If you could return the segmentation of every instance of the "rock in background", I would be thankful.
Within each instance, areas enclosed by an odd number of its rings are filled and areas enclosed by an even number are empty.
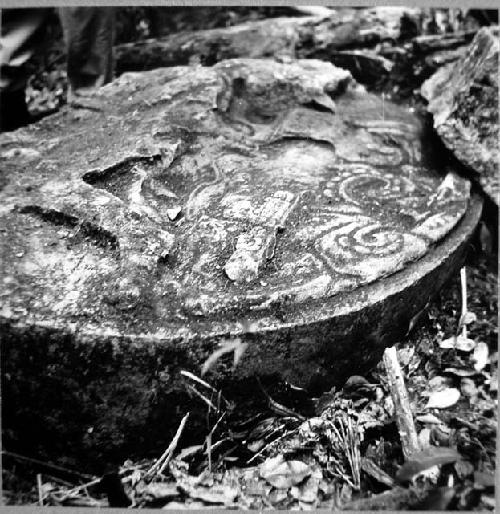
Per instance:
[[[498,103],[499,81],[498,71],[499,49],[498,28],[482,28],[475,37],[467,51],[459,60],[442,68],[422,85],[422,94],[429,102],[428,109],[433,115],[435,129],[445,144],[453,153],[461,163],[474,173],[486,194],[498,205],[499,183],[498,179],[499,147],[499,118]]]
[[[434,9],[401,7],[345,8],[336,9],[290,6],[286,7],[227,7],[223,8],[155,7],[131,7],[117,9],[117,74],[128,71],[143,71],[158,67],[191,64],[211,65],[225,58],[244,57],[280,57],[319,58],[349,70],[355,79],[373,89],[382,91],[398,100],[418,101],[421,84],[443,65],[454,61],[460,57],[480,26],[499,22],[494,10]],[[35,62],[27,90],[28,107],[33,114],[44,113],[65,104],[67,86],[64,49],[60,27],[55,11],[47,29],[47,46]]]
[[[335,57],[336,52],[357,47],[368,47],[384,41],[396,41],[404,36],[406,25],[402,24],[401,19],[409,20],[412,27],[417,24],[418,9],[398,8],[386,8],[325,10],[319,14],[314,10],[312,16],[275,18],[244,23],[230,27],[179,33],[160,38],[125,44],[116,46],[117,72],[145,70],[157,67],[198,63],[205,65],[211,65],[223,59],[243,57],[255,58],[284,56],[296,58]]]

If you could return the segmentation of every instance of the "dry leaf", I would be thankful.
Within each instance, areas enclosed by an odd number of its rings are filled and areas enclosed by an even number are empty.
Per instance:
[[[476,375],[477,373],[476,371],[467,369],[461,369],[453,367],[449,367],[444,369],[444,372],[454,374],[455,376],[462,377],[470,377]]]
[[[446,510],[455,495],[455,490],[451,487],[442,486],[432,490],[424,500],[418,503],[415,507],[416,510],[427,511],[441,511]]]
[[[481,501],[488,509],[495,510],[497,506],[495,498],[491,496],[483,494],[481,496]]]
[[[464,325],[468,325],[476,321],[477,320],[477,316],[472,312],[468,311],[466,311],[461,317],[459,321],[459,329],[461,329]]]
[[[479,372],[483,370],[488,363],[489,351],[487,344],[483,342],[479,342],[474,350],[473,357],[472,355],[472,360],[474,363],[474,369]]]
[[[488,255],[492,254],[493,250],[493,246],[492,237],[491,233],[486,224],[482,222],[480,225],[479,237],[481,249],[484,253]]]
[[[300,461],[285,461],[281,455],[277,457],[268,459],[259,467],[260,476],[277,489],[287,489],[302,482],[307,477],[311,475],[311,470],[308,465]]]
[[[434,415],[430,413],[426,413],[428,414],[421,415],[416,417],[416,420],[422,423],[429,424],[434,424],[438,425],[442,424],[442,421]]]
[[[455,348],[456,337],[454,336],[451,337],[446,339],[439,342],[439,347],[442,349],[451,349]]]
[[[203,449],[204,445],[194,445],[182,449],[179,453],[177,457],[177,459],[182,460],[186,459],[186,458],[199,452]]]
[[[474,483],[476,487],[487,488],[495,488],[495,474],[493,473],[474,471]]]
[[[474,382],[472,379],[465,377],[461,379],[461,385],[460,389],[462,394],[466,397],[473,398],[471,397],[477,396],[478,392],[478,391]]]
[[[464,336],[463,334],[458,336],[454,336],[441,341],[439,345],[441,349],[456,349],[465,352],[469,352],[473,350],[477,343],[473,340]]]
[[[169,482],[158,482],[146,484],[142,487],[137,487],[136,493],[140,495],[146,495],[151,497],[156,500],[167,499],[172,499],[180,495],[180,491],[179,491],[175,482],[167,483]]]
[[[437,408],[441,409],[449,407],[455,404],[459,400],[460,396],[460,391],[455,388],[447,388],[440,391],[433,392],[430,396],[428,402],[426,406],[427,409],[433,408]]]
[[[420,447],[423,449],[429,448],[431,446],[430,441],[431,430],[428,428],[423,428],[418,435],[418,439]]]
[[[361,469],[370,476],[379,482],[389,487],[394,487],[394,480],[370,459],[362,456],[361,461]]]
[[[428,384],[431,391],[442,389],[448,385],[449,381],[447,378],[438,375],[433,377],[433,378],[429,380]]]
[[[272,489],[268,495],[267,497],[268,499],[271,503],[273,505],[277,504],[288,498],[288,494],[287,490],[279,489]]]
[[[457,350],[464,352],[469,352],[473,350],[476,346],[476,342],[472,339],[466,337],[462,335],[460,335],[456,338],[456,342],[455,346]]]
[[[209,504],[217,504],[232,505],[239,494],[237,490],[228,485],[215,485],[209,488],[202,487],[188,488],[184,488],[184,492],[186,493],[195,500],[199,500]]]
[[[471,475],[474,471],[474,467],[469,461],[465,460],[460,460],[455,463],[454,467],[456,472],[457,472],[458,477],[463,479],[464,478]]]
[[[310,477],[301,484],[297,486],[293,486],[290,491],[292,497],[302,502],[309,503],[313,503],[318,500],[318,496],[320,479],[314,477]]]
[[[452,463],[461,458],[460,457],[459,453],[455,450],[451,448],[432,446],[422,451],[413,454],[409,460],[399,469],[396,475],[396,479],[400,482],[408,482],[421,473],[434,467],[449,463]]]
[[[166,210],[166,212],[170,220],[173,221],[178,217],[181,212],[182,208],[179,206],[177,206]]]
[[[259,469],[259,473],[261,477],[263,477],[268,474],[269,474],[278,466],[285,461],[283,455],[278,455],[275,457],[271,457],[267,459],[260,465]]]

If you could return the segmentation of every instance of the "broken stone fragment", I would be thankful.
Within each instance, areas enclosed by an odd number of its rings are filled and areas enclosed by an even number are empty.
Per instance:
[[[267,229],[262,227],[255,227],[247,233],[241,234],[237,239],[235,252],[231,256],[224,267],[225,272],[229,279],[238,282],[249,282],[255,279],[259,276],[259,271],[270,251],[275,244],[275,235]]]
[[[183,209],[179,206],[177,206],[166,210],[168,216],[171,221],[174,221],[180,214],[182,210]]]
[[[204,65],[212,65],[218,61],[235,58],[312,58],[338,51],[375,45],[381,41],[398,40],[402,34],[402,20],[415,19],[420,9],[405,7],[372,7],[363,9],[342,8],[319,12],[315,9],[310,12],[311,16],[275,18],[250,22],[230,27],[179,33],[155,39],[117,45],[115,51],[117,71],[147,70],[160,67],[186,65],[193,62],[199,62]]]
[[[331,62],[337,66],[349,70],[356,80],[365,84],[371,84],[377,82],[390,73],[393,67],[393,62],[373,51],[364,49],[362,50],[341,51],[332,53],[331,58]]]
[[[457,61],[442,68],[423,84],[421,90],[422,94],[428,101],[428,109],[433,115],[435,129],[448,149],[470,170],[478,174],[476,178],[488,196],[498,205],[498,195],[500,191],[498,175],[498,164],[500,156],[499,145],[499,114],[498,105],[499,83],[499,45],[498,28],[483,27],[476,35],[466,52]]]
[[[457,32],[449,34],[429,35],[422,35],[414,38],[412,42],[414,52],[421,54],[428,54],[439,51],[452,50],[467,44],[471,41],[476,34],[476,31]]]

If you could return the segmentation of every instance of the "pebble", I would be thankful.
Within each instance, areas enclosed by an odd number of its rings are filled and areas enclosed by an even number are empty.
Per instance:
[[[179,215],[181,212],[181,207],[173,207],[175,208],[167,209],[167,211],[166,211],[168,216],[170,220],[174,221]]]

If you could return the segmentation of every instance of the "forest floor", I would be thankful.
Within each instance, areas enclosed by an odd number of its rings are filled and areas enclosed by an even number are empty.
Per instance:
[[[190,422],[182,423],[169,448],[156,459],[137,461],[127,460],[115,474],[71,481],[58,479],[59,469],[38,475],[26,472],[26,464],[21,461],[8,472],[4,470],[3,485],[4,501],[9,504],[31,504],[87,506],[124,506],[132,503],[137,507],[200,508],[219,505],[234,508],[326,508],[356,510],[400,509],[437,510],[447,507],[453,510],[476,510],[493,509],[497,430],[498,360],[497,284],[496,255],[490,250],[487,229],[482,227],[465,267],[467,290],[467,316],[462,317],[461,278],[456,276],[422,314],[415,329],[395,346],[404,377],[421,451],[405,462],[384,361],[365,377],[352,376],[340,390],[332,390],[318,399],[292,387],[277,401],[268,397],[265,406],[233,405],[229,423],[223,406],[217,412],[207,407],[210,428],[198,445],[186,447],[182,445],[182,431]]]

